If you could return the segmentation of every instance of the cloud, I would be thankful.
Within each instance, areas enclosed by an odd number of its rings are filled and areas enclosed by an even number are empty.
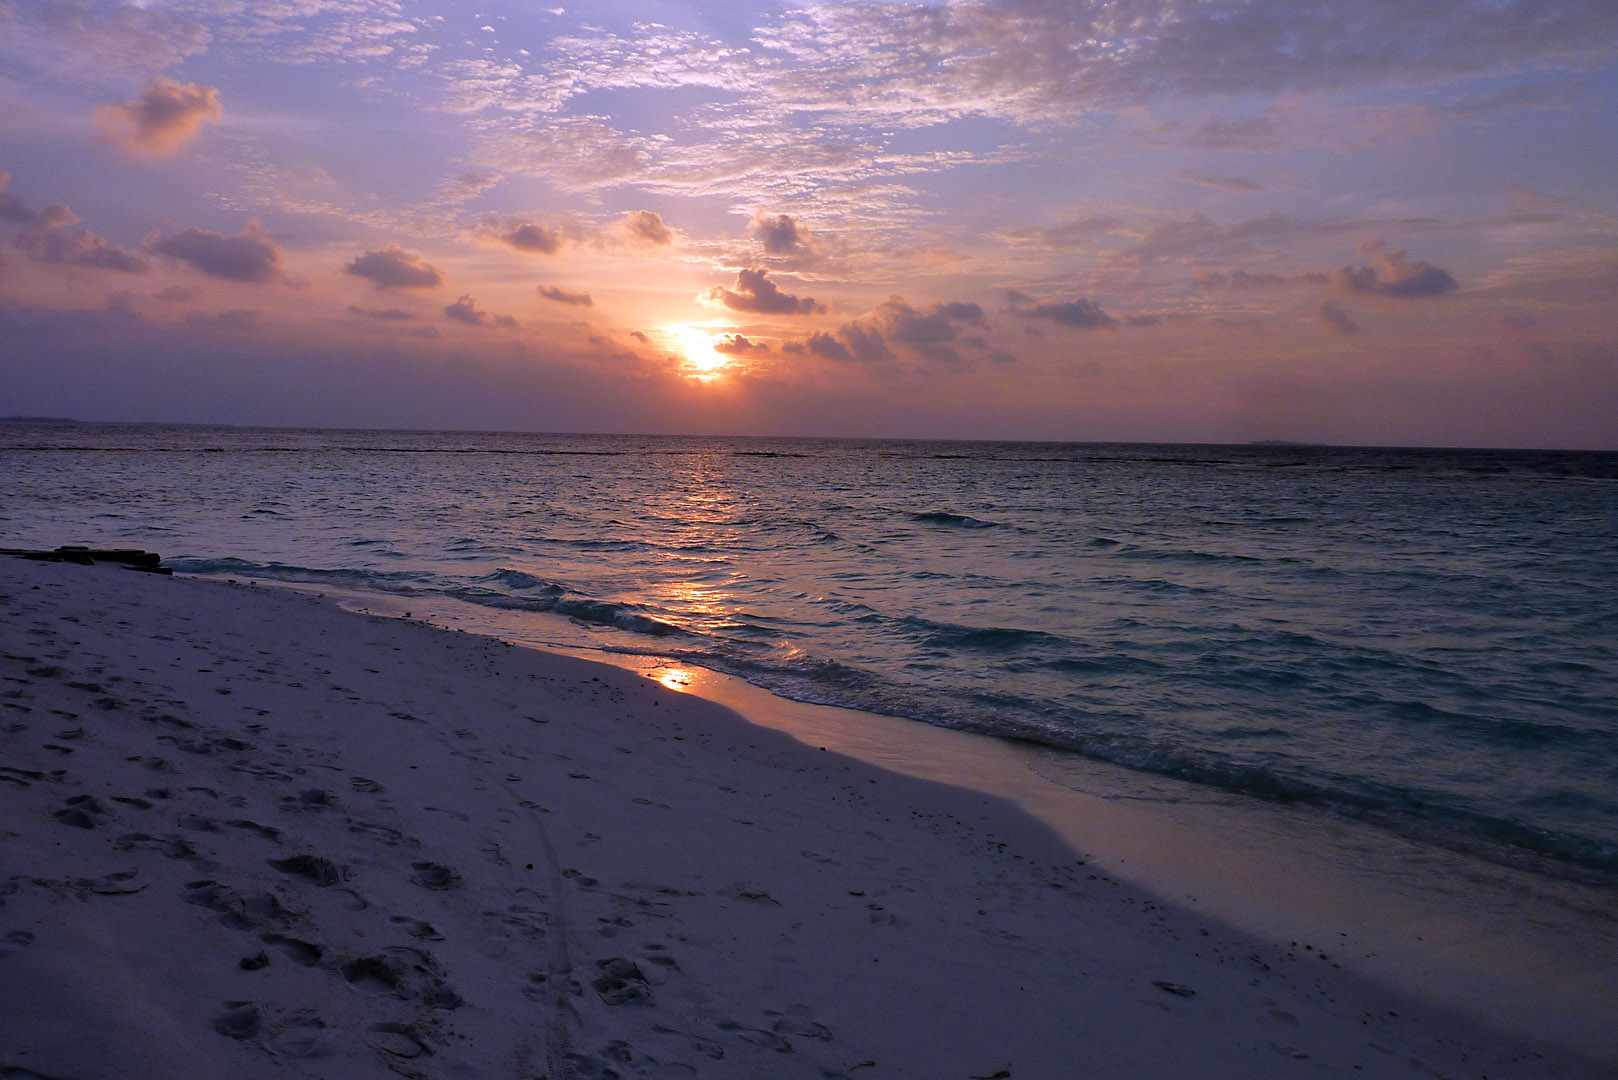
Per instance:
[[[1290,274],[1283,274],[1267,271],[1249,271],[1238,269],[1226,272],[1217,272],[1198,269],[1196,279],[1199,286],[1210,291],[1230,291],[1235,292],[1256,291],[1300,285],[1326,285],[1330,280],[1330,275],[1319,272],[1298,272]]]
[[[13,239],[13,244],[37,261],[133,273],[144,273],[149,267],[147,260],[119,246],[110,243],[84,228],[72,228],[81,220],[64,204],[56,203],[47,206],[34,216],[34,220]]]
[[[491,170],[469,170],[456,175],[451,179],[459,186],[469,194],[476,195],[495,186],[501,181],[502,177],[499,173]]]
[[[154,294],[155,298],[164,302],[173,303],[187,302],[193,300],[197,294],[197,290],[189,287],[174,285],[165,288]]]
[[[785,214],[778,214],[773,217],[760,210],[748,223],[747,232],[762,243],[766,253],[780,255],[789,254],[807,248],[811,231],[795,217]]]
[[[214,328],[241,333],[252,333],[261,330],[259,311],[250,309],[232,309],[215,314],[193,311],[187,314],[185,321],[186,325],[203,328]]]
[[[727,337],[723,337],[713,343],[712,348],[717,352],[724,355],[741,356],[753,354],[767,354],[771,352],[770,346],[766,343],[759,341],[753,341],[738,333],[733,333]]]
[[[427,263],[420,254],[403,250],[397,243],[384,248],[365,252],[356,258],[345,268],[345,272],[372,281],[379,289],[402,288],[419,289],[436,288],[444,282],[443,274],[435,267]]]
[[[1405,251],[1381,252],[1382,244],[1378,241],[1362,249],[1363,253],[1377,253],[1378,266],[1343,266],[1332,273],[1332,282],[1341,292],[1371,294],[1400,299],[1436,297],[1458,289],[1458,283],[1446,270],[1428,263],[1408,260]]]
[[[491,315],[478,309],[475,299],[471,294],[463,294],[453,303],[444,308],[444,315],[447,319],[467,325],[474,326],[493,325],[509,329],[516,329],[519,325],[516,319],[508,314]]]
[[[854,359],[849,349],[830,334],[825,332],[817,332],[808,338],[806,344],[808,351],[816,355],[839,361],[850,362]],[[787,350],[797,352],[793,347]]]
[[[1360,327],[1348,314],[1328,300],[1323,300],[1317,311],[1317,319],[1323,326],[1340,334],[1354,334],[1359,332]]]
[[[95,117],[106,138],[133,154],[155,157],[172,154],[197,137],[204,121],[217,121],[224,115],[217,88],[195,84],[182,84],[160,77],[150,80],[140,98],[120,104],[104,106],[96,110]]]
[[[1274,118],[1265,115],[1244,118],[1208,120],[1190,124],[1176,121],[1164,122],[1155,133],[1166,141],[1175,141],[1196,149],[1223,151],[1257,151],[1271,149],[1279,143],[1279,130]]]
[[[186,262],[196,269],[211,276],[236,282],[255,283],[283,280],[280,265],[280,250],[257,221],[251,219],[237,236],[230,237],[195,227],[159,240],[151,250]]]
[[[49,3],[0,3],[0,67],[23,73],[41,73],[71,79],[75,84],[119,82],[172,67],[191,55],[205,51],[212,36],[208,29],[197,22],[150,7],[127,4],[94,4],[79,0],[53,0]]]
[[[560,228],[529,223],[523,223],[510,230],[494,234],[498,241],[520,252],[550,255],[559,251],[564,242],[564,235]]]
[[[880,332],[859,323],[849,323],[838,329],[835,335],[824,332],[815,332],[803,343],[809,353],[838,361],[872,364],[895,361],[895,357]],[[795,344],[783,350],[789,352],[800,352]]]
[[[704,292],[702,299],[738,311],[765,314],[806,315],[825,312],[825,307],[808,297],[801,298],[782,292],[774,282],[768,280],[768,271],[763,269],[743,269],[738,272],[735,290],[716,286]]]
[[[890,296],[877,307],[873,319],[886,340],[918,346],[928,346],[956,340],[960,333],[962,324],[981,325],[984,321],[984,313],[977,303],[955,302],[936,304],[925,314],[905,303],[902,297]]]
[[[404,321],[411,320],[415,317],[407,312],[397,309],[364,309],[354,305],[349,305],[347,309],[350,314],[369,318],[381,321]]]
[[[629,134],[604,123],[602,117],[555,115],[554,106],[540,110],[525,110],[520,87],[498,83],[465,108],[471,113],[491,108],[506,110],[509,122],[486,128],[489,133],[480,146],[480,157],[512,173],[541,177],[563,190],[576,192],[618,185],[638,179],[651,169],[662,143],[658,139]],[[455,96],[467,89],[467,81],[458,78],[452,87],[448,107],[455,108]],[[527,121],[527,130],[514,129],[513,123]],[[569,82],[579,82],[577,70],[569,73]],[[603,61],[593,56],[586,62],[595,67]]]
[[[617,230],[631,241],[652,246],[667,246],[673,243],[675,235],[672,229],[666,224],[658,213],[645,210],[637,210],[626,213],[616,224]]]
[[[587,307],[593,307],[593,299],[588,291],[573,291],[557,286],[540,285],[536,287],[536,293],[542,297],[563,304]]]
[[[1189,183],[1216,189],[1235,194],[1256,194],[1265,191],[1262,186],[1253,181],[1237,177],[1186,170],[1182,170],[1173,174],[1175,179]]]
[[[1123,229],[1123,223],[1114,217],[1090,216],[1075,219],[1058,226],[1029,228],[1014,230],[1003,235],[1006,241],[1017,247],[1031,247],[1061,250],[1080,247],[1092,241],[1095,237]]]
[[[468,325],[484,325],[488,320],[488,315],[477,309],[475,300],[471,294],[464,294],[453,303],[445,307],[444,312],[446,318]]]
[[[0,169],[0,220],[25,223],[33,221],[36,216],[34,212],[26,207],[18,195],[9,191],[10,173]]]
[[[1099,108],[1245,94],[1283,95],[1384,86],[1421,85],[1556,66],[1594,68],[1612,62],[1618,37],[1618,8],[1605,0],[1576,0],[1550,5],[1519,0],[1461,0],[1416,6],[1394,0],[1339,0],[1331,4],[1300,5],[1294,0],[1202,0],[1187,5],[1135,0],[1112,3],[1052,0],[958,0],[949,4],[849,4],[833,0],[809,0],[755,32],[764,57],[783,69],[768,72],[774,93],[762,96],[777,110],[820,111],[844,120],[913,127],[970,115],[998,116],[1021,122],[1071,122]]]
[[[1096,301],[1081,297],[1070,301],[1033,302],[1023,294],[1008,290],[1008,299],[1014,312],[1025,317],[1049,320],[1064,326],[1080,329],[1115,329],[1118,325],[1117,320],[1105,312]]]

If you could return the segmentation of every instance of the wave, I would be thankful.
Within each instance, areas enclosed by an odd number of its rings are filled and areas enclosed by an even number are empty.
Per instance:
[[[999,523],[980,519],[967,515],[941,511],[913,512],[909,514],[910,519],[921,523],[968,529],[999,528]]]
[[[1065,643],[1064,639],[1048,632],[1008,627],[986,627],[935,621],[917,616],[907,616],[896,621],[900,625],[922,633],[921,643],[931,648],[958,649],[1000,653],[1032,646],[1046,646]]]
[[[479,582],[487,582],[501,585],[507,588],[522,591],[535,590],[559,595],[566,590],[563,585],[517,570],[502,568],[481,578],[473,579]]]
[[[236,575],[244,577],[310,583],[336,582],[384,592],[411,594],[426,591],[434,577],[427,571],[380,571],[346,568],[327,569],[298,566],[274,562],[262,563],[231,557],[216,559],[177,557],[165,561],[177,572],[210,575]]]

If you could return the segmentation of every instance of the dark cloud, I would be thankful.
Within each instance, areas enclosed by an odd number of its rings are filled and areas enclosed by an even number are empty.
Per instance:
[[[21,223],[32,222],[36,215],[32,210],[28,209],[17,195],[9,191],[10,173],[0,169],[0,220]]]
[[[767,354],[771,352],[769,345],[763,342],[755,342],[739,333],[735,333],[715,341],[712,347],[714,351],[724,355],[741,356],[753,354]]]
[[[1182,170],[1174,174],[1174,178],[1189,183],[1207,187],[1235,194],[1256,194],[1265,191],[1263,187],[1255,182],[1244,178],[1186,170]]]
[[[749,222],[747,228],[749,234],[762,243],[766,252],[778,255],[790,254],[807,248],[811,231],[796,218],[786,214],[769,215],[760,210]]]
[[[167,287],[154,294],[156,299],[166,302],[173,303],[187,302],[195,298],[198,290],[184,286],[175,285]]]
[[[444,316],[450,320],[472,326],[484,326],[491,325],[507,329],[516,329],[520,325],[513,315],[505,314],[491,315],[479,309],[475,299],[471,294],[463,294],[453,303],[444,308]]]
[[[1360,329],[1359,325],[1344,311],[1328,300],[1323,300],[1317,311],[1317,317],[1320,324],[1337,333],[1346,335],[1358,333]]]
[[[280,268],[280,251],[257,221],[249,221],[240,234],[232,237],[194,227],[160,240],[152,246],[154,251],[181,260],[207,275],[238,282],[255,283],[284,280]]]
[[[765,314],[794,314],[805,315],[825,312],[825,307],[808,297],[801,298],[782,292],[776,284],[768,279],[768,271],[763,269],[742,269],[737,275],[735,291],[717,286],[706,291],[703,298],[737,311]]]
[[[1376,295],[1399,299],[1422,298],[1441,296],[1458,288],[1458,282],[1444,269],[1428,263],[1409,260],[1404,251],[1382,252],[1380,240],[1363,251],[1377,254],[1378,266],[1343,266],[1332,274],[1333,285],[1343,292]]]
[[[902,297],[891,296],[877,307],[873,318],[885,339],[899,343],[923,346],[953,341],[959,336],[963,324],[982,325],[984,314],[978,304],[958,302],[936,304],[924,313],[905,303]]]
[[[838,361],[851,362],[854,356],[845,345],[827,332],[818,332],[807,338],[806,347],[810,353]],[[790,347],[787,351],[799,351]]]
[[[355,258],[345,269],[347,273],[371,280],[379,289],[400,288],[424,289],[439,287],[445,278],[437,268],[425,262],[420,254],[403,250],[400,245],[394,244],[382,249],[368,251]]]
[[[56,203],[47,206],[36,215],[31,223],[14,237],[13,244],[37,261],[133,273],[144,273],[149,267],[147,260],[119,246],[110,243],[84,228],[73,228],[81,220],[64,204]]]
[[[453,303],[445,307],[444,314],[448,319],[469,325],[484,325],[488,320],[488,315],[477,309],[475,300],[471,294],[464,294]]]
[[[618,223],[618,228],[633,241],[653,246],[666,246],[673,243],[674,233],[657,212],[638,210],[626,213]]]
[[[629,333],[630,337],[644,344],[649,343],[650,339],[645,333],[637,330]]]
[[[857,323],[849,323],[840,328],[835,335],[823,332],[818,332],[810,336],[805,344],[809,352],[834,360],[870,364],[892,361],[896,358],[887,346],[880,332]]]
[[[1105,312],[1095,301],[1083,297],[1068,301],[1033,302],[1026,295],[1014,290],[1007,290],[1007,297],[1013,311],[1025,317],[1052,321],[1064,326],[1080,329],[1116,329],[1118,321]]]
[[[524,253],[555,254],[564,244],[564,235],[560,228],[529,223],[524,223],[510,230],[496,234],[498,241]]]
[[[217,88],[195,84],[182,84],[163,78],[154,78],[146,86],[140,98],[119,104],[104,106],[96,110],[95,117],[107,138],[129,152],[147,156],[165,156],[175,152],[198,136],[204,121],[218,121],[223,115]]]
[[[364,309],[354,305],[349,305],[347,309],[350,314],[381,321],[406,321],[415,318],[410,313],[397,309]]]
[[[575,291],[556,286],[541,285],[536,288],[536,293],[540,296],[555,302],[570,305],[589,307],[593,306],[593,299],[588,291]]]

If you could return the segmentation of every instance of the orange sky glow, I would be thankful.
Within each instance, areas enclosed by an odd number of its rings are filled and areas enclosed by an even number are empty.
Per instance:
[[[993,0],[554,6],[341,0],[262,6],[211,1],[22,3],[0,6],[0,414],[308,426],[1175,441],[1293,440],[1340,443],[1618,447],[1618,6],[1597,2],[1291,3]]]

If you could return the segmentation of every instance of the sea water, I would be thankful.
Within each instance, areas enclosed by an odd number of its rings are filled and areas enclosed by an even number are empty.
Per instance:
[[[1618,881],[1618,454],[1538,451],[592,436],[12,423],[0,426],[0,546],[115,545],[156,549],[180,572],[320,584],[404,596],[433,595],[530,621],[532,637],[562,646],[659,657],[737,675],[779,695],[1020,740],[1270,800],[1306,805],[1545,873]]]

